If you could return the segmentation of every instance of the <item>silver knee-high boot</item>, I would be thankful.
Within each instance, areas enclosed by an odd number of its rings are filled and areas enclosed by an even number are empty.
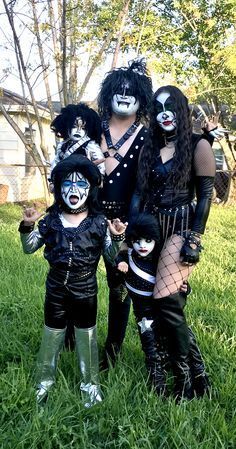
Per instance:
[[[36,372],[37,392],[36,397],[38,403],[44,402],[46,399],[49,391],[55,382],[56,373],[58,357],[64,342],[66,329],[55,329],[44,326],[41,344],[38,356],[37,363]]]
[[[83,378],[80,388],[82,392],[84,400],[84,404],[87,408],[92,406],[97,403],[102,401],[101,389],[100,388],[98,376],[99,370],[98,352],[97,341],[97,335],[96,326],[89,328],[75,328],[76,349],[80,368]]]

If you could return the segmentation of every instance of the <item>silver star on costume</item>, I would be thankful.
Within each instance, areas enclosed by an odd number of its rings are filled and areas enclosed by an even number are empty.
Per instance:
[[[141,319],[143,320],[138,323],[139,327],[140,325],[141,330],[141,334],[151,329],[151,326],[153,322],[153,320],[149,320],[145,317],[144,317]]]

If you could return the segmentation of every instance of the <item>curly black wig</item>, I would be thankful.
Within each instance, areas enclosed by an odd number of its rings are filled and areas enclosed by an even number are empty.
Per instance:
[[[147,70],[146,65],[143,59],[130,62],[129,67],[122,67],[114,69],[109,72],[102,83],[100,92],[98,98],[98,110],[102,119],[109,119],[112,114],[111,102],[114,95],[120,91],[121,86],[128,82],[131,86],[134,95],[140,102],[140,106],[137,115],[139,119],[147,119],[148,112],[148,108],[152,98],[152,82]]]
[[[102,132],[101,123],[99,116],[93,109],[88,107],[86,104],[82,102],[76,105],[70,104],[65,107],[61,108],[61,112],[52,122],[50,127],[57,137],[63,138],[64,140],[69,138],[69,135],[74,125],[76,118],[81,117],[84,127],[86,133],[91,140],[93,140],[100,145]]]
[[[49,209],[49,213],[51,209],[55,205],[60,207],[64,203],[61,194],[61,187],[62,183],[65,179],[69,175],[74,172],[79,172],[89,181],[90,185],[89,195],[87,200],[88,208],[90,213],[95,215],[101,213],[101,208],[98,199],[98,187],[101,183],[101,175],[99,170],[96,165],[92,163],[89,159],[81,155],[76,155],[72,154],[67,158],[57,164],[54,168],[52,172],[51,177],[54,187],[54,194],[55,202],[53,206]]]
[[[158,222],[154,216],[150,214],[145,213],[141,213],[136,215],[134,220],[129,223],[126,230],[126,241],[129,246],[131,246],[133,241],[137,240],[141,238],[150,239],[155,241],[160,248],[162,241],[160,226]]]
[[[158,89],[153,96],[152,103],[150,109],[150,124],[147,137],[140,159],[138,171],[138,186],[139,190],[142,195],[142,200],[145,202],[147,195],[150,190],[150,174],[153,167],[154,160],[160,151],[165,145],[165,140],[168,135],[159,126],[156,119],[157,113],[157,104],[156,97],[162,92],[169,92],[174,104],[176,115],[176,129],[175,152],[173,159],[173,166],[172,171],[169,177],[168,184],[174,187],[176,191],[185,186],[187,183],[191,175],[193,150],[192,149],[192,122],[187,98],[184,95],[177,87],[168,85]]]

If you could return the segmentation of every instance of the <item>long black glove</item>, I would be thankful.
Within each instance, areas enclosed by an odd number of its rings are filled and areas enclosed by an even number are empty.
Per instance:
[[[211,202],[214,183],[214,177],[206,176],[197,176],[195,181],[196,189],[197,203],[194,216],[194,220],[191,231],[186,238],[180,253],[181,262],[187,264],[193,264],[199,262],[199,255],[202,248],[200,238],[200,234],[204,233],[206,224],[211,206]]]

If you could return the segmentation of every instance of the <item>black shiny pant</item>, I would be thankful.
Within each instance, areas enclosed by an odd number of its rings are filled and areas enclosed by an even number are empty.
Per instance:
[[[64,273],[51,270],[47,276],[46,285],[46,291],[44,311],[45,317],[45,324],[49,327],[59,329],[64,329],[69,321],[79,328],[87,328],[92,327],[96,324],[97,306],[96,277],[93,275],[85,279],[80,279],[75,275],[70,276],[65,286],[64,283]]]
[[[109,289],[109,299],[108,322],[108,332],[106,341],[105,348],[107,352],[111,358],[119,352],[121,348],[124,339],[129,317],[130,307],[131,301],[124,286],[124,275],[104,259],[107,275],[107,281]]]

